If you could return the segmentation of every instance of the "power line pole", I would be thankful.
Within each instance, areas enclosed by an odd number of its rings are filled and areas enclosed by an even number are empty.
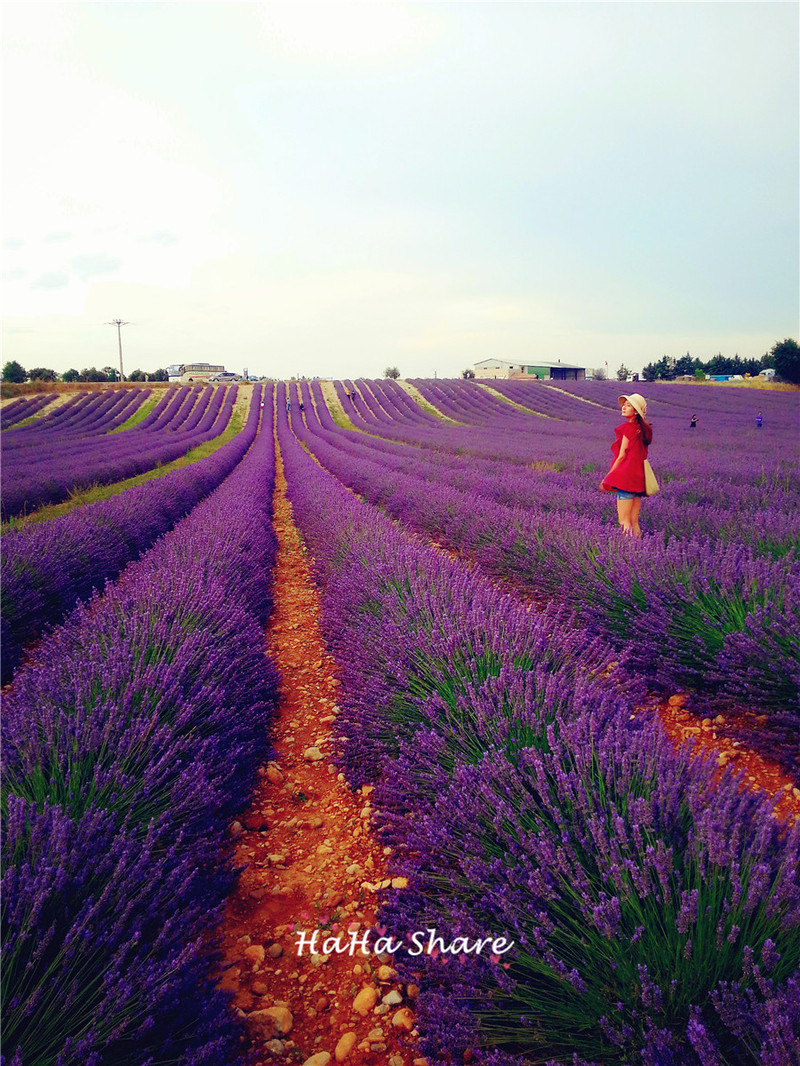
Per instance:
[[[123,370],[123,357],[121,337],[121,327],[130,323],[120,319],[116,319],[106,323],[117,327],[118,331],[119,352],[120,374],[120,379],[122,383],[125,380]]]

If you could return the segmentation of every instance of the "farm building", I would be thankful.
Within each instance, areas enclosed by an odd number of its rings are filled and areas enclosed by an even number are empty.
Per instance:
[[[475,379],[529,379],[533,377],[545,380],[584,380],[586,376],[586,368],[563,363],[559,360],[554,362],[543,362],[535,364],[521,364],[495,358],[491,358],[474,363]]]

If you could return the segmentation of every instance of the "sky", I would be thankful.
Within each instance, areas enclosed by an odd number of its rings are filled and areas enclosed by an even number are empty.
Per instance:
[[[761,355],[780,339],[799,336],[798,5],[791,3],[293,3],[230,2],[4,3],[3,8],[2,267],[3,359],[62,371],[118,364],[117,330],[108,323],[121,317],[125,373],[196,360],[273,377],[378,377],[395,365],[404,377],[451,377],[487,358],[638,370],[663,356]]]

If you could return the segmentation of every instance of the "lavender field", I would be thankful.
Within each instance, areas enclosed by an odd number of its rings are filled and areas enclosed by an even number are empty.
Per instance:
[[[352,787],[373,783],[377,830],[409,887],[388,891],[380,921],[403,944],[414,930],[434,928],[446,939],[507,936],[509,954],[395,955],[400,976],[421,986],[418,1026],[429,1062],[477,1061],[496,1066],[635,1064],[647,1066],[784,1066],[800,1061],[800,828],[773,817],[775,801],[742,788],[735,772],[673,747],[653,713],[632,713],[660,695],[684,692],[698,713],[739,708],[757,712],[759,727],[741,739],[800,779],[799,393],[642,384],[655,433],[650,455],[663,491],[643,504],[641,541],[620,536],[612,498],[599,492],[619,416],[615,383],[427,382],[347,381],[256,385],[244,429],[210,458],[3,539],[3,851],[3,1060],[11,1066],[238,1063],[240,1024],[212,982],[208,942],[234,876],[224,838],[266,759],[279,679],[262,640],[273,606],[272,500],[279,453],[298,529],[314,562],[325,639],[340,676],[337,762]],[[218,429],[231,416],[224,390],[173,391],[135,428],[114,433],[144,397],[106,393],[102,404],[76,401],[15,431],[16,410],[8,419],[8,515],[67,494],[85,457],[92,480],[126,478],[130,455],[148,463]]]
[[[181,456],[194,447],[223,433],[230,418],[238,390],[187,385],[179,389],[169,389],[149,414],[130,431],[109,436],[135,413],[136,408],[146,399],[149,390],[116,390],[78,395],[53,412],[16,430],[12,426],[3,437],[2,519],[6,519],[65,499],[73,490],[92,484],[104,484],[125,479]]]

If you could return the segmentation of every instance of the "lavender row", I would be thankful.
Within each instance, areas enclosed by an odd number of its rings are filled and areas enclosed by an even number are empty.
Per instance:
[[[113,394],[116,390],[95,393],[78,393],[72,396],[62,405],[45,415],[35,423],[26,428],[25,434],[16,432],[8,434],[4,441],[4,447],[14,447],[28,439],[33,439],[38,434],[60,425],[66,431],[72,422],[80,419],[87,415],[100,404],[108,402],[108,396]]]
[[[715,390],[700,390],[704,402],[696,432],[689,429],[689,417],[673,402],[652,398],[647,412],[655,419],[655,438],[651,459],[663,481],[679,481],[702,495],[710,477],[718,485],[779,481],[796,484],[798,454],[795,444],[800,406],[798,393],[760,393],[757,401],[745,396],[734,401]],[[437,419],[434,425],[411,425],[406,420],[379,419],[381,436],[434,450],[479,457],[490,457],[521,465],[549,463],[558,470],[576,472],[590,468],[605,470],[610,459],[609,442],[617,413],[616,396],[627,386],[611,383],[574,383],[574,400],[552,387],[512,381],[536,396],[547,390],[569,406],[554,412],[557,422],[520,411],[498,401],[494,415],[482,419],[475,415],[473,426],[455,426]],[[584,386],[603,386],[607,405],[583,402]],[[428,383],[440,389],[446,385],[452,392],[485,391],[473,382]],[[375,434],[375,424],[360,421],[360,406],[348,411],[357,428]],[[763,411],[762,428],[756,428],[753,406],[757,402]],[[659,395],[667,395],[677,387],[665,385]],[[569,404],[575,409],[570,417]]]
[[[2,409],[2,415],[0,419],[0,429],[5,430],[32,416],[57,398],[57,393],[40,395],[30,398],[19,398]]]
[[[61,444],[73,439],[90,437],[108,432],[120,425],[130,417],[145,398],[149,390],[110,390],[90,397],[79,397],[58,408],[42,419],[8,434],[4,439],[4,448],[14,457],[19,450],[29,453],[26,461],[30,461],[30,454],[35,455],[36,447],[47,441],[49,447],[56,441]]]
[[[691,688],[706,701],[751,699],[771,716],[757,740],[791,767],[800,771],[800,745],[796,739],[800,703],[800,577],[789,559],[759,559],[747,545],[716,546],[697,537],[669,542],[656,535],[644,542],[627,539],[595,520],[568,514],[537,514],[526,509],[502,506],[476,494],[389,469],[386,464],[335,448],[297,422],[294,426],[327,469],[371,504],[379,506],[404,525],[468,555],[487,575],[518,584],[539,600],[556,599],[576,611],[585,626],[627,654],[631,667],[667,689]]]
[[[706,415],[712,437],[688,431],[688,424],[674,420],[658,422],[652,453],[664,491],[645,507],[649,525],[671,537],[697,533],[726,541],[744,539],[759,551],[777,555],[797,550],[797,515],[800,510],[800,487],[790,446],[798,411],[797,395],[778,397],[790,402],[769,410],[770,430],[731,428],[722,422],[712,424],[713,411]],[[527,433],[476,427],[469,434],[440,425],[439,434],[399,434],[383,424],[364,428],[409,444],[407,449],[387,445],[386,450],[419,458],[421,445],[438,456],[464,457],[462,477],[487,475],[493,482],[483,479],[500,501],[527,507],[529,489],[549,509],[613,519],[613,508],[597,490],[598,472],[604,472],[611,458],[608,444],[610,419],[599,409],[584,405],[595,421],[583,424],[532,419]],[[537,391],[548,386],[511,382]],[[374,439],[368,440],[370,448],[381,447]]]
[[[437,426],[441,420],[438,416],[425,410],[411,397],[407,391],[396,382],[390,379],[369,381],[365,383],[379,399],[391,417],[399,416],[402,420],[420,425]]]
[[[616,409],[617,394],[638,390],[654,400],[658,405],[677,409],[673,412],[684,418],[693,411],[701,421],[706,411],[722,412],[736,418],[754,419],[757,411],[768,407],[781,412],[788,410],[794,411],[796,417],[798,402],[797,392],[703,385],[678,382],[640,382],[633,384],[626,384],[610,381],[588,381],[584,382],[559,382],[558,388],[574,395],[584,396],[612,410]]]
[[[2,684],[7,684],[23,655],[24,647],[64,616],[76,603],[109,580],[113,580],[126,565],[147,549],[221,482],[241,460],[253,442],[259,421],[261,386],[255,387],[246,426],[237,436],[205,459],[178,469],[162,477],[131,488],[107,500],[73,509],[66,515],[7,534],[3,537],[2,626]],[[266,399],[271,402],[271,386]]]
[[[34,464],[48,458],[50,453],[57,449],[60,454],[67,454],[71,451],[107,445],[103,437],[123,425],[149,395],[150,389],[135,389],[116,393],[108,392],[89,399],[93,401],[89,407],[76,405],[68,415],[69,404],[55,411],[53,422],[42,421],[24,428],[18,433],[6,437],[9,455],[17,462],[18,455],[23,455],[25,464]],[[149,416],[135,427],[135,432],[141,432],[145,428],[152,428],[152,415],[158,417],[175,400],[175,390],[169,390]],[[190,389],[181,390],[181,400],[185,399]],[[63,418],[56,417],[61,411],[65,412]]]
[[[531,415],[503,401],[473,381],[426,380],[412,379],[411,383],[444,414],[468,425],[483,425],[500,420],[507,426],[527,427],[530,423]]]
[[[514,402],[545,415],[560,419],[588,421],[596,412],[591,411],[595,404],[584,397],[568,394],[558,386],[552,386],[539,382],[530,382],[514,380],[492,380],[489,386]],[[620,386],[620,391],[624,391],[628,386]]]
[[[138,1066],[145,1062],[191,1066],[234,1061],[240,1033],[224,996],[210,984],[207,936],[222,911],[232,881],[224,830],[255,784],[257,766],[269,755],[268,728],[277,697],[278,676],[263,650],[263,625],[272,607],[271,576],[277,544],[270,524],[275,452],[269,424],[246,457],[222,485],[101,596],[82,606],[39,647],[36,664],[22,668],[6,696],[3,720],[3,877],[4,1055],[11,1066],[57,1061],[62,1066]]]
[[[598,491],[598,475],[593,471],[553,470],[551,463],[541,462],[538,470],[492,458],[464,457],[444,451],[425,449],[375,437],[382,430],[376,423],[368,436],[344,432],[337,427],[326,432],[312,406],[306,416],[312,429],[335,447],[386,465],[389,469],[412,474],[432,483],[472,492],[508,506],[530,510],[544,516],[551,513],[580,514],[608,523],[617,520],[607,497]],[[792,483],[731,483],[709,476],[699,490],[694,481],[676,481],[646,506],[647,526],[660,530],[665,538],[703,536],[722,543],[739,542],[749,544],[759,554],[778,556],[800,554],[800,487]]]
[[[398,421],[401,425],[415,427],[436,428],[442,420],[422,409],[393,380],[386,383],[370,382],[359,379],[357,382],[345,381],[343,386],[339,381],[333,383],[344,410],[358,428],[369,427],[369,431],[374,433],[377,426],[382,432],[396,429]],[[350,399],[345,395],[350,392]]]
[[[137,402],[115,407],[97,418],[89,428],[78,428],[68,434],[59,432],[56,437],[51,431],[46,441],[39,437],[26,442],[24,456],[18,447],[12,457],[15,465],[23,465],[29,477],[48,472],[54,466],[54,456],[58,456],[59,464],[69,463],[78,455],[88,467],[107,453],[110,446],[118,448],[124,443],[139,442],[140,447],[146,429],[151,440],[156,430],[166,440],[173,434],[190,432],[208,415],[210,421],[206,422],[206,429],[211,424],[211,411],[218,413],[225,399],[224,390],[220,390],[215,397],[213,388],[209,386],[201,392],[198,385],[194,390],[187,388],[176,395],[163,398],[171,402],[156,406],[153,413],[162,412],[155,422],[146,426],[144,420],[127,432],[136,436],[121,436],[111,443],[106,436],[126,422],[139,406],[149,390],[144,390]]]
[[[423,410],[397,383],[388,379],[384,382],[360,379],[353,384],[353,391],[362,397],[364,403],[373,414],[378,422],[389,427],[399,424],[409,426],[435,427],[439,420],[431,413]]]
[[[219,389],[201,419],[191,432],[172,433],[152,427],[147,430],[135,429],[97,440],[92,444],[78,439],[73,449],[60,449],[52,444],[42,444],[38,463],[29,455],[14,457],[17,461],[7,465],[3,486],[3,517],[8,518],[48,504],[55,504],[67,498],[72,491],[94,484],[105,484],[135,476],[157,465],[169,462],[222,433],[228,425],[236,398],[236,386],[225,394]]]
[[[361,456],[399,472],[411,474],[434,485],[444,485],[487,498],[505,506],[527,510],[544,522],[552,513],[569,517],[579,514],[613,526],[617,520],[609,498],[598,491],[598,474],[592,470],[553,469],[553,464],[542,460],[536,470],[492,458],[464,457],[450,452],[416,447],[374,437],[349,433],[335,427],[325,431],[312,405],[305,418],[313,432],[350,456]],[[708,473],[699,485],[696,479],[665,481],[664,491],[645,505],[646,527],[660,531],[667,543],[676,538],[707,538],[715,548],[732,543],[748,544],[757,555],[796,557],[800,552],[800,484],[775,472],[774,477],[764,476],[734,483]]]
[[[575,629],[563,609],[533,612],[449,558],[415,540],[356,499],[302,451],[279,416],[279,437],[295,518],[312,553],[323,600],[322,627],[340,669],[341,763],[352,785],[374,782],[378,823],[409,888],[390,892],[379,917],[398,948],[392,959],[404,978],[422,984],[418,1017],[429,1062],[472,1061],[518,1066],[535,1062],[707,1066],[784,1066],[800,1037],[800,882],[800,827],[786,832],[771,817],[771,806],[740,790],[730,774],[714,785],[714,767],[673,749],[655,724],[629,714],[635,688],[623,694],[601,676],[611,650]],[[409,938],[419,930],[435,932],[443,948],[412,957]],[[473,944],[488,937],[512,948],[500,955],[473,953]]]

